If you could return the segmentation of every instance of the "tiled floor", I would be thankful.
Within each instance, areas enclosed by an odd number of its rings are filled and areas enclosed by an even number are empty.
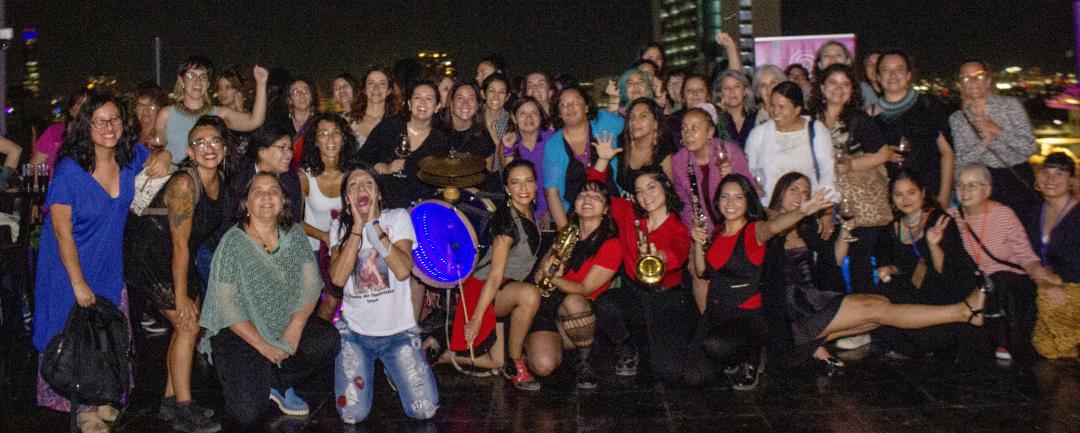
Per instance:
[[[517,391],[504,378],[467,378],[441,365],[437,370],[442,406],[432,422],[414,422],[403,415],[397,397],[381,379],[376,386],[376,402],[370,419],[354,427],[339,422],[327,383],[322,391],[302,393],[312,403],[312,415],[303,419],[268,413],[263,431],[286,432],[617,432],[1044,432],[1080,432],[1080,368],[1075,361],[1042,362],[1029,369],[996,367],[972,368],[934,357],[904,362],[890,361],[865,349],[847,355],[855,357],[842,374],[826,377],[810,372],[767,372],[759,389],[747,393],[715,388],[691,389],[653,384],[646,373],[627,380],[607,374],[596,392],[576,392],[568,371],[563,371],[543,382],[544,389],[536,393]],[[4,354],[15,360],[14,379],[0,401],[0,432],[61,432],[66,427],[67,415],[34,407],[32,391],[34,357],[21,344]],[[158,336],[145,342],[137,372],[139,386],[122,431],[168,433],[171,426],[156,419],[157,395],[162,385],[161,355],[166,339]],[[196,370],[196,397],[212,407],[220,408],[220,391],[204,366]],[[226,431],[237,431],[226,424]]]

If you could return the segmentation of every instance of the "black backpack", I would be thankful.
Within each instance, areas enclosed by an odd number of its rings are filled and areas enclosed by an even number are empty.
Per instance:
[[[124,399],[130,386],[132,349],[126,317],[113,303],[98,295],[95,304],[89,307],[74,306],[68,316],[63,332],[54,337],[46,347],[43,357],[41,372],[43,378],[53,390],[71,401],[73,410],[80,404],[97,405],[113,403],[119,406]]]

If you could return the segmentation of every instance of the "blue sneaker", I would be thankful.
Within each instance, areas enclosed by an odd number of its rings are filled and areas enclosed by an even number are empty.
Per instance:
[[[276,403],[280,411],[287,415],[297,416],[309,415],[310,409],[306,402],[299,397],[292,388],[287,389],[283,395],[275,389],[271,388],[269,398]]]

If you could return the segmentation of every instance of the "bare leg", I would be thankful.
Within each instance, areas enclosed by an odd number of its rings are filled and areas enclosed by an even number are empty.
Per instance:
[[[488,369],[497,369],[503,367],[505,357],[504,348],[503,350],[505,335],[502,323],[497,323],[494,330],[496,339],[491,349],[486,353],[473,359],[468,356],[454,355],[448,350],[444,355],[445,360],[441,359],[439,363],[449,362],[449,356],[454,356],[454,361],[459,365],[464,365]]]
[[[508,354],[511,359],[520,359],[523,355],[523,348],[526,337],[540,304],[540,297],[537,289],[534,285],[516,282],[512,282],[497,292],[494,302],[495,313],[498,317],[511,316],[508,334]]]
[[[195,345],[199,330],[197,317],[187,322],[182,321],[175,310],[163,310],[162,312],[173,325],[174,331],[168,355],[169,377],[175,397],[178,403],[191,402],[191,372]]]
[[[700,314],[703,314],[706,306],[708,289],[708,279],[698,278],[694,272],[693,267],[693,260],[690,261],[692,284],[692,293]]]
[[[170,337],[170,341],[166,355],[166,384],[163,396],[166,397],[175,397],[175,392],[172,379],[172,372],[171,374],[172,367],[171,363],[172,355],[174,349],[176,337],[175,326],[174,327],[174,332]]]
[[[531,371],[538,376],[547,376],[554,372],[562,362],[563,352],[563,338],[560,333],[548,331],[536,331],[528,334],[525,344],[525,349],[528,354],[527,362]]]
[[[865,332],[870,325],[879,326],[889,326],[904,329],[918,329],[942,324],[967,322],[971,312],[967,305],[961,303],[946,305],[892,304],[883,296],[854,294],[845,297],[837,314],[818,337],[836,337],[850,334],[854,330]],[[974,311],[982,309],[987,296],[977,289],[967,297],[966,301]],[[977,315],[971,321],[973,325],[982,326],[982,315]]]

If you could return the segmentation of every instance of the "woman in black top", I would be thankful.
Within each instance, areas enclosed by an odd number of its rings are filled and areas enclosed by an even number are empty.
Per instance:
[[[901,158],[892,146],[886,145],[880,129],[862,109],[862,98],[858,80],[853,69],[846,64],[838,63],[829,66],[822,70],[818,81],[812,88],[808,108],[814,117],[822,121],[830,131],[835,154],[839,156],[837,163],[837,187],[853,205],[856,214],[853,235],[859,240],[852,245],[849,253],[852,290],[857,293],[867,293],[873,290],[871,258],[876,250],[877,241],[892,219],[887,190],[888,181],[885,164],[889,162],[900,162]]]
[[[228,185],[223,201],[222,224],[217,229],[212,242],[215,247],[221,236],[240,219],[239,210],[247,191],[248,183],[257,172],[263,171],[277,174],[280,182],[283,186],[285,197],[292,206],[286,207],[294,220],[302,220],[303,210],[303,195],[297,172],[289,168],[293,158],[292,140],[288,131],[277,125],[265,125],[252,133],[246,154],[236,171],[228,181]]]
[[[380,123],[369,136],[363,152],[374,165],[375,170],[380,176],[378,180],[384,187],[385,208],[409,208],[415,200],[431,197],[435,189],[417,179],[420,160],[429,155],[444,155],[448,150],[446,134],[434,126],[434,115],[440,106],[439,91],[434,82],[426,81],[417,84],[410,90],[404,119],[389,118]],[[403,141],[407,143],[409,151],[405,156],[398,153]]]
[[[665,128],[663,110],[654,100],[647,98],[634,99],[627,107],[623,129],[618,140],[622,145],[621,157],[617,159],[618,168],[615,180],[621,190],[629,192],[635,190],[634,181],[639,171],[652,167],[661,169],[669,179],[672,175],[671,156],[675,153],[675,149]]]
[[[486,181],[482,188],[486,191],[497,192],[502,192],[501,183],[498,179],[499,175],[492,172],[495,161],[495,146],[482,121],[482,117],[478,112],[480,91],[474,83],[459,81],[452,86],[448,94],[448,99],[445,103],[446,109],[441,112],[440,123],[447,137],[448,148],[460,153],[466,153],[485,158]]]
[[[219,116],[205,115],[198,119],[188,135],[187,159],[150,204],[145,216],[130,215],[125,230],[125,257],[126,281],[171,322],[174,332],[168,347],[165,389],[158,416],[172,421],[179,431],[217,431],[221,426],[210,418],[214,411],[196,406],[191,396],[191,368],[195,345],[199,332],[199,302],[204,286],[195,267],[195,254],[200,245],[209,238],[221,222],[222,163],[226,152],[227,125]]]

